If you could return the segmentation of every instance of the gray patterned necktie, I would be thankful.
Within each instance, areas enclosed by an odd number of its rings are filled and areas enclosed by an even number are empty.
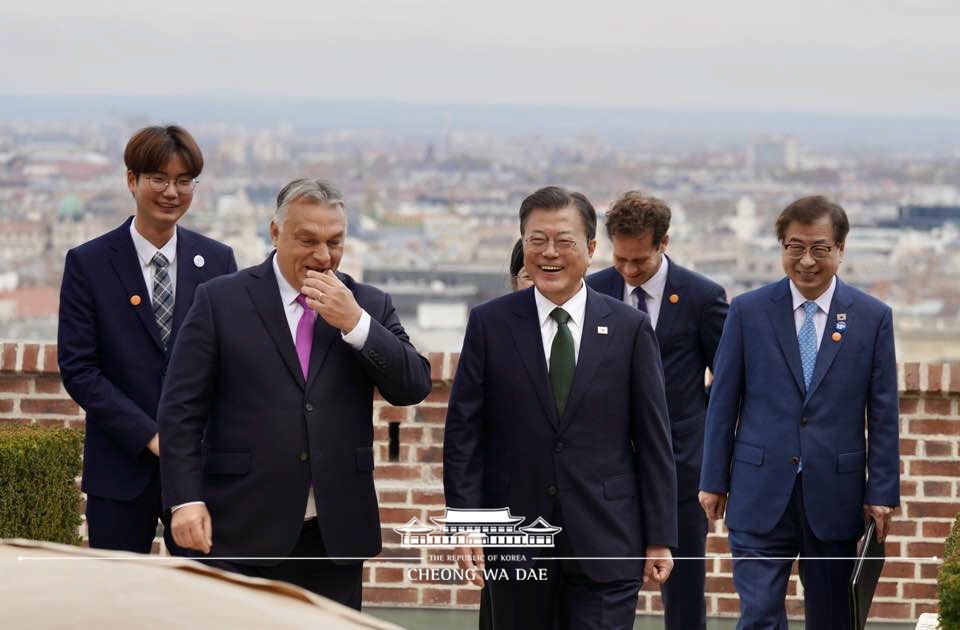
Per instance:
[[[166,351],[171,332],[174,302],[174,297],[170,278],[167,269],[170,262],[159,250],[150,261],[154,267],[152,304],[156,323],[160,333],[160,338],[164,349]]]

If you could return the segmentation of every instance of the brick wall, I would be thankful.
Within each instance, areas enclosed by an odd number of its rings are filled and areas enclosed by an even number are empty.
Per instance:
[[[906,364],[899,365],[901,428],[902,509],[896,514],[887,546],[887,556],[931,557],[927,560],[888,560],[870,616],[875,620],[909,621],[936,609],[936,574],[944,540],[954,516],[960,511],[960,407],[960,364]],[[365,570],[365,604],[423,607],[471,607],[478,603],[478,590],[452,581],[410,579],[407,569],[427,567],[449,568],[451,564],[431,561],[429,556],[445,551],[401,548],[394,529],[415,517],[426,523],[443,512],[442,479],[443,423],[457,356],[453,354],[431,354],[433,390],[425,402],[414,407],[395,408],[380,400],[375,401],[376,478],[381,504],[384,545],[383,557],[367,563]],[[83,426],[82,411],[67,397],[57,375],[55,345],[15,343],[0,346],[0,423],[34,423],[63,426]],[[723,557],[708,560],[708,615],[737,616],[738,602],[731,580],[731,561]],[[729,554],[724,529],[718,523],[708,536],[708,554]],[[795,616],[802,616],[802,590],[795,575],[788,590],[788,610]],[[642,590],[638,611],[653,614],[662,609],[659,595],[652,589]],[[393,457],[390,443],[391,423],[396,426]]]

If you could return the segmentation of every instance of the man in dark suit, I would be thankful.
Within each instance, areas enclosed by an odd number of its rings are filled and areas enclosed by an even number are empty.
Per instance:
[[[378,554],[382,546],[374,474],[372,407],[375,387],[393,405],[420,403],[431,390],[430,365],[411,345],[387,294],[337,271],[343,252],[347,226],[342,197],[336,189],[321,180],[299,179],[280,190],[270,232],[276,250],[263,263],[199,288],[174,350],[159,412],[165,505],[173,509],[172,530],[178,545],[228,560],[210,560],[215,566],[255,576],[288,581],[355,608],[361,607],[362,559]]]
[[[706,629],[705,582],[705,546],[707,520],[697,499],[707,398],[704,382],[706,368],[711,368],[728,307],[724,289],[714,282],[677,264],[665,255],[669,240],[671,212],[665,201],[630,190],[613,204],[606,217],[606,230],[613,247],[613,266],[587,277],[587,285],[649,314],[658,339],[663,368],[678,483],[678,544],[674,555],[688,560],[676,560],[669,580],[661,586],[666,628],[673,630]]]
[[[715,361],[715,376],[708,408],[700,500],[709,518],[726,518],[733,559],[733,578],[741,603],[740,629],[787,628],[784,597],[793,557],[799,555],[799,574],[804,587],[806,628],[849,629],[847,590],[857,544],[867,517],[876,520],[880,541],[885,537],[893,508],[899,504],[899,428],[896,366],[891,308],[840,280],[836,274],[842,260],[849,223],[843,208],[821,196],[800,198],[786,207],[776,222],[786,279],[739,296],[732,301]]]
[[[231,248],[176,225],[191,204],[196,180],[204,165],[201,151],[188,132],[177,126],[143,128],[130,139],[124,153],[128,187],[136,203],[136,215],[110,232],[67,252],[61,291],[58,336],[58,359],[62,379],[69,394],[87,412],[82,487],[87,494],[86,513],[90,547],[148,553],[155,536],[159,516],[169,526],[168,515],[162,515],[156,414],[170,350],[200,283],[219,275],[237,271]],[[168,549],[177,552],[167,526],[164,533]]]
[[[466,509],[506,508],[532,522],[540,516],[561,529],[554,548],[508,549],[525,557],[513,563],[498,556],[483,563],[483,548],[459,548],[458,561],[463,571],[509,566],[511,579],[487,580],[494,628],[631,628],[641,581],[666,581],[672,565],[669,547],[676,545],[676,484],[659,352],[649,318],[636,309],[589,289],[582,280],[595,247],[596,214],[585,196],[550,186],[528,196],[519,208],[525,267],[536,285],[475,307],[470,316],[449,404],[444,441],[444,484],[447,507]],[[520,579],[515,568],[545,570],[547,580]]]

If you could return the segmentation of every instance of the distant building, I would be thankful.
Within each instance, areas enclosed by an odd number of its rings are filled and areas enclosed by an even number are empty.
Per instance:
[[[906,204],[898,207],[898,219],[890,221],[884,221],[881,225],[885,227],[908,228],[919,230],[930,230],[941,227],[948,223],[952,223],[960,228],[960,205],[930,205]]]
[[[799,163],[799,153],[798,142],[795,137],[787,135],[771,135],[758,138],[751,143],[748,149],[748,168],[757,175],[776,173],[793,172],[797,170]]]

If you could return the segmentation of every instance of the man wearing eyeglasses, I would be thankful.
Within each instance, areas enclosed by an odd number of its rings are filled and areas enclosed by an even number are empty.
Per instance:
[[[632,629],[638,592],[642,582],[664,583],[673,567],[670,548],[676,544],[676,481],[660,357],[649,317],[637,309],[587,287],[583,279],[595,247],[596,212],[584,195],[549,186],[528,196],[519,207],[524,264],[535,285],[475,307],[470,316],[449,403],[444,437],[444,488],[447,507],[465,509],[506,509],[529,525],[541,518],[560,529],[553,547],[492,548],[464,547],[455,552],[461,569],[479,586],[485,581],[479,569],[506,571],[486,580],[490,619],[497,630]]]
[[[843,208],[821,196],[809,196],[788,204],[775,223],[786,279],[739,296],[732,301],[714,363],[715,377],[708,407],[699,499],[709,519],[726,518],[733,557],[733,580],[740,599],[741,617],[737,629],[787,628],[784,599],[793,559],[799,555],[799,575],[804,587],[806,628],[850,628],[847,588],[859,539],[868,518],[876,521],[879,540],[887,535],[892,511],[899,503],[899,427],[896,367],[891,308],[837,278],[850,225]]]
[[[177,125],[145,127],[130,139],[124,152],[127,185],[136,205],[135,215],[113,230],[67,252],[61,290],[58,335],[58,360],[62,379],[69,394],[86,412],[82,489],[87,493],[86,514],[90,547],[149,553],[156,533],[158,517],[164,522],[167,548],[179,554],[169,531],[169,514],[163,514],[161,504],[157,410],[171,348],[198,285],[214,277],[237,270],[231,248],[176,224],[190,207],[197,178],[203,168],[203,156],[192,135]]]

